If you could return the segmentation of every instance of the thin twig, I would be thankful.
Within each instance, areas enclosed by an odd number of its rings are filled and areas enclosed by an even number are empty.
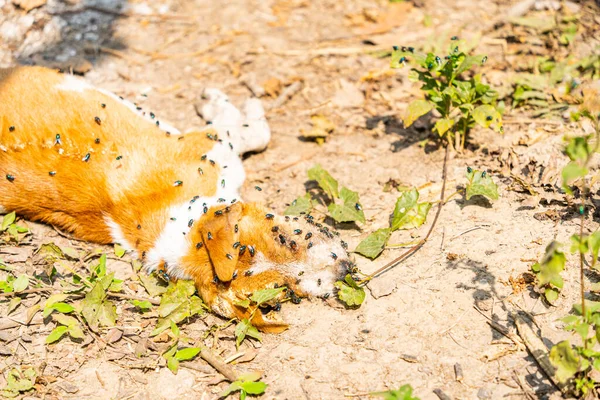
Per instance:
[[[129,56],[123,52],[118,50],[102,46],[99,47],[100,52],[101,52],[112,55],[125,60],[133,64],[138,65],[143,65],[143,63]]]
[[[380,268],[370,275],[360,283],[363,285],[374,278],[379,276],[388,270],[405,260],[419,250],[428,240],[436,224],[442,209],[447,179],[447,164],[449,152],[449,146],[446,146],[443,166],[442,179],[442,186],[437,211],[431,226],[424,239],[392,261]]]
[[[526,347],[543,371],[554,385],[564,394],[568,393],[569,387],[558,379],[556,375],[556,370],[549,360],[548,349],[538,335],[534,332],[526,321],[521,316],[517,315],[514,318],[517,330]]]
[[[296,81],[289,86],[284,89],[281,93],[273,102],[267,109],[270,110],[278,108],[282,106],[289,100],[297,93],[302,89],[303,85],[302,81]]]
[[[199,356],[225,377],[228,381],[233,382],[237,381],[239,379],[239,375],[235,369],[231,366],[225,363],[217,356],[207,349],[202,349]]]

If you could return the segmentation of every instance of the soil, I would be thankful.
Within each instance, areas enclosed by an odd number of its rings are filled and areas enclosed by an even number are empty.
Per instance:
[[[422,200],[436,201],[441,196],[443,153],[427,119],[405,130],[400,119],[408,103],[420,94],[408,77],[408,69],[389,70],[389,58],[366,53],[403,45],[436,48],[457,34],[488,56],[482,78],[507,94],[513,74],[528,70],[538,55],[565,56],[566,51],[581,57],[599,45],[600,14],[594,2],[562,3],[562,12],[575,7],[582,17],[580,35],[568,50],[542,35],[511,27],[506,16],[514,3],[505,0],[448,2],[435,0],[413,2],[305,0],[157,1],[92,0],[40,1],[40,7],[25,11],[29,2],[0,0],[0,65],[41,64],[75,71],[91,83],[137,102],[183,129],[204,125],[195,108],[203,87],[216,87],[227,93],[237,105],[252,94],[262,96],[273,135],[267,151],[246,156],[245,200],[263,202],[280,213],[309,186],[306,170],[318,162],[348,188],[359,192],[367,223],[335,225],[352,249],[371,232],[387,225],[399,191],[383,191],[386,182],[419,187]],[[261,342],[247,340],[236,350],[233,324],[208,314],[182,325],[182,333],[225,359],[242,354],[230,364],[240,371],[261,371],[268,387],[263,399],[319,399],[370,398],[369,394],[410,384],[421,399],[436,399],[435,388],[452,398],[486,399],[560,396],[519,340],[514,323],[515,314],[526,315],[547,346],[573,336],[563,331],[561,319],[578,300],[579,280],[575,257],[569,257],[563,290],[553,307],[544,302],[533,288],[530,269],[552,239],[569,244],[569,236],[578,231],[579,219],[559,189],[560,170],[568,160],[562,155],[563,135],[582,133],[580,125],[563,118],[534,119],[528,110],[507,108],[504,136],[476,128],[466,150],[449,158],[446,196],[465,184],[466,166],[487,170],[499,185],[501,197],[495,202],[454,196],[444,207],[431,239],[412,257],[369,283],[366,301],[359,309],[346,309],[336,301],[304,301],[299,305],[285,304],[281,312],[292,327],[280,335],[264,335]],[[32,365],[40,374],[35,389],[23,394],[24,398],[73,399],[214,399],[228,384],[202,359],[182,363],[177,376],[167,369],[159,351],[165,343],[147,344],[157,313],[140,315],[125,301],[117,301],[118,324],[80,342],[65,338],[50,346],[43,341],[56,324],[38,315],[26,324],[28,308],[44,300],[44,294],[23,295],[21,304],[7,316],[9,299],[0,303],[1,388],[11,367]],[[136,281],[130,258],[117,259],[110,248],[79,242],[45,225],[23,222],[33,231],[20,242],[0,245],[0,257],[19,274],[40,275],[45,267],[35,263],[38,246],[50,242],[86,253],[99,248],[110,255],[108,267],[126,281],[127,293],[149,297]],[[302,137],[311,130],[310,116],[323,115],[336,126],[323,145]],[[403,248],[389,248],[373,262],[356,254],[357,264],[366,275],[398,256]],[[434,212],[425,225],[415,230],[394,232],[389,244],[403,244],[425,236]],[[537,1],[528,14],[554,18],[553,1]],[[302,88],[277,107],[272,107],[282,90],[299,81]],[[67,278],[70,274],[64,265],[82,268],[78,260],[60,260],[56,269]],[[539,195],[533,197],[519,181],[527,182]],[[507,337],[491,326],[492,321],[509,332]],[[588,220],[586,230],[596,230],[596,218]],[[596,282],[599,276],[589,273],[585,282]],[[143,357],[134,355],[141,346],[146,347]]]

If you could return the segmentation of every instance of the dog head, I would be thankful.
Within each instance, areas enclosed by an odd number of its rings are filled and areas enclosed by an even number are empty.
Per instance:
[[[300,297],[327,297],[334,292],[334,284],[352,270],[354,264],[349,258],[345,243],[339,238],[337,233],[314,221],[312,217],[276,216],[261,206],[254,204],[237,203],[232,205],[212,207],[197,223],[188,236],[191,241],[189,253],[182,261],[185,273],[194,279],[204,299],[214,311],[225,316],[237,315],[234,304],[245,299],[257,290],[283,286],[289,288],[284,295],[294,300]]]

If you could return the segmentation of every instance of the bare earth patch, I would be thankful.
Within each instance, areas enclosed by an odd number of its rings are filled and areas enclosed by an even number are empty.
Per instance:
[[[506,15],[514,4],[506,1],[415,2],[299,0],[239,1],[42,1],[39,8],[17,7],[20,2],[0,0],[0,66],[33,63],[75,70],[92,83],[141,104],[182,129],[205,125],[194,109],[203,87],[219,87],[238,105],[248,96],[261,95],[274,136],[266,151],[248,156],[244,162],[248,177],[243,200],[261,202],[282,214],[292,200],[306,193],[307,169],[319,163],[344,185],[359,193],[367,223],[335,225],[352,251],[369,233],[389,225],[389,216],[400,193],[394,186],[418,186],[423,201],[439,200],[444,152],[426,120],[404,129],[400,119],[408,103],[421,93],[408,78],[408,69],[389,70],[389,54],[392,44],[444,49],[452,34],[468,40],[489,58],[482,70],[483,78],[504,96],[512,95],[514,74],[534,70],[539,56],[563,57],[567,51],[580,58],[599,46],[599,8],[592,2],[568,3],[580,17],[581,28],[569,51],[552,37],[509,24]],[[565,285],[555,306],[548,306],[533,289],[530,269],[553,238],[567,244],[580,221],[559,190],[560,169],[569,161],[562,153],[563,135],[582,133],[580,125],[563,118],[566,108],[537,119],[532,108],[512,109],[508,96],[504,135],[477,128],[466,151],[449,159],[447,194],[464,185],[467,166],[488,171],[500,187],[500,198],[493,202],[456,196],[445,205],[431,239],[414,256],[368,284],[367,297],[360,309],[347,309],[335,300],[283,304],[281,314],[292,326],[281,335],[263,335],[262,342],[247,339],[236,350],[234,324],[207,313],[191,318],[180,325],[182,341],[206,348],[242,372],[261,371],[268,386],[264,399],[320,399],[369,398],[369,393],[411,384],[417,397],[437,399],[436,388],[452,398],[523,398],[528,394],[544,398],[559,394],[521,343],[513,319],[517,313],[535,318],[535,331],[549,344],[570,337],[560,320],[578,299],[578,272],[572,256],[564,273]],[[44,342],[57,323],[33,309],[47,300],[48,291],[22,294],[20,304],[10,303],[11,295],[0,299],[0,389],[6,385],[6,374],[12,367],[33,368],[37,376],[33,390],[20,394],[25,398],[74,399],[214,399],[228,385],[217,371],[199,357],[181,363],[175,376],[162,356],[172,339],[167,333],[151,337],[158,315],[156,307],[145,313],[131,303],[132,298],[159,300],[148,294],[133,258],[115,255],[115,249],[79,242],[49,226],[17,220],[31,232],[0,244],[1,281],[13,274],[39,278],[48,290],[59,292],[76,274],[88,275],[102,253],[108,254],[106,269],[123,281],[123,291],[129,298],[110,298],[116,305],[116,325],[93,332],[86,327],[83,340],[66,336],[52,345]],[[388,248],[373,262],[356,254],[359,269],[367,275],[399,255],[403,248]],[[425,236],[432,218],[416,230],[394,232],[388,245],[408,243]],[[66,252],[51,259],[40,255],[40,247],[51,242]],[[555,11],[533,7],[528,14],[552,19]],[[311,116],[323,116],[330,125],[312,126]],[[593,231],[599,226],[596,214],[586,228]],[[47,278],[55,267],[54,280]]]

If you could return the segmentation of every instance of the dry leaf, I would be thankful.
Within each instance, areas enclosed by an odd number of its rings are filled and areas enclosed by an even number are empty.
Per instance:
[[[281,93],[282,87],[282,83],[279,79],[275,78],[271,78],[262,84],[265,93],[271,97],[275,98]]]
[[[13,0],[12,3],[18,7],[26,11],[27,12],[31,11],[31,10],[42,6],[46,4],[46,0]]]

